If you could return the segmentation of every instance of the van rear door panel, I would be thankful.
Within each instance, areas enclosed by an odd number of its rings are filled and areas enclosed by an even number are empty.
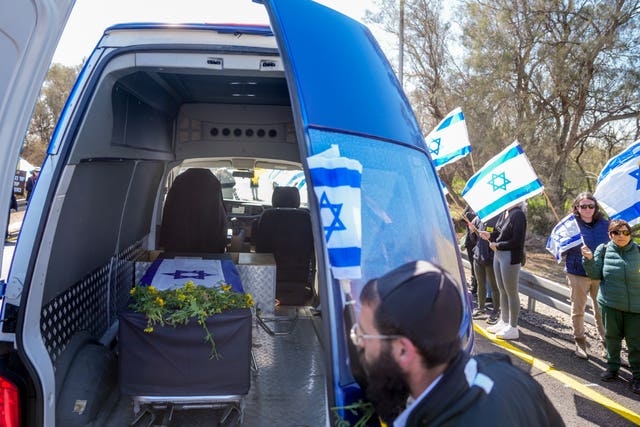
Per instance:
[[[297,133],[302,158],[319,153],[333,145],[339,146],[341,155],[356,159],[363,164],[362,193],[362,279],[352,282],[352,293],[355,298],[365,281],[410,260],[421,259],[442,262],[462,282],[462,272],[448,210],[439,186],[437,176],[428,156],[421,130],[408,101],[388,61],[368,29],[356,21],[312,1],[304,0],[264,0],[284,63]],[[354,402],[358,393],[347,360],[347,325],[343,325],[343,297],[337,280],[332,280],[327,264],[328,260],[320,257],[318,265],[323,311],[331,314],[323,317],[326,333],[327,377],[330,406],[340,406]],[[318,254],[326,254],[318,204],[313,197],[310,201]],[[380,191],[388,183],[395,183],[396,192]],[[313,194],[312,182],[307,175],[309,194]],[[468,321],[462,334],[469,335],[471,331]],[[374,229],[365,224],[377,224]]]

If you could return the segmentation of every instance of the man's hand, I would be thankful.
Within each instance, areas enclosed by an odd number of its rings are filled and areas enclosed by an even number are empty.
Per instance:
[[[581,252],[584,257],[589,260],[593,259],[593,254],[589,247],[585,245],[584,244],[581,248]]]

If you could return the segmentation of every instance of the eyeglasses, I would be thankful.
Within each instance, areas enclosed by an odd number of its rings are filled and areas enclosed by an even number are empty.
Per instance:
[[[627,236],[628,236],[632,233],[631,232],[627,230],[614,230],[609,233],[616,236],[620,235]]]
[[[595,207],[595,205],[593,204],[587,204],[583,205],[579,205],[579,208],[582,209],[594,209]]]
[[[396,339],[402,337],[399,335],[379,335],[363,334],[360,329],[358,323],[355,323],[352,327],[350,331],[350,338],[352,342],[355,346],[360,346],[363,340],[371,339],[390,340]]]

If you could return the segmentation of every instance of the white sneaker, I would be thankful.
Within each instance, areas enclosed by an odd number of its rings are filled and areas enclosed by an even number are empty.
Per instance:
[[[509,325],[501,319],[495,324],[487,328],[487,331],[491,333],[495,333],[500,331],[505,327]]]
[[[519,331],[517,327],[513,327],[509,325],[500,331],[496,333],[496,338],[498,338],[506,340],[514,340],[519,338]]]

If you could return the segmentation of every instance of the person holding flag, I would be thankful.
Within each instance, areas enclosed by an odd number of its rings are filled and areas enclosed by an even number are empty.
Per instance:
[[[523,203],[511,207],[502,213],[493,232],[483,231],[479,232],[480,238],[489,241],[489,248],[494,251],[493,267],[500,296],[501,313],[499,321],[488,329],[490,333],[495,333],[497,338],[510,340],[519,338],[518,321],[520,306],[518,287],[521,266],[524,261],[524,246],[527,223]]]
[[[587,300],[589,294],[594,304],[594,315],[600,343],[605,346],[605,332],[600,311],[596,303],[598,291],[600,286],[600,281],[589,278],[582,264],[581,246],[585,245],[593,252],[600,244],[609,242],[609,236],[608,232],[609,222],[600,210],[596,199],[590,192],[582,192],[574,199],[569,220],[574,221],[574,233],[578,233],[572,240],[577,243],[559,253],[565,256],[565,271],[568,285],[570,289],[572,322],[575,345],[575,355],[582,359],[588,359],[586,343],[584,319]],[[554,239],[552,234],[550,240]],[[555,227],[554,232],[558,232]]]
[[[500,296],[501,314],[499,322],[488,328],[489,332],[496,333],[496,337],[504,339],[519,339],[519,332],[517,326],[520,305],[518,290],[519,271],[524,261],[524,244],[527,223],[524,208],[524,202],[535,195],[543,192],[544,188],[528,160],[521,146],[515,141],[491,159],[477,172],[470,178],[462,192],[462,196],[483,222],[500,215],[494,231],[490,233],[485,230],[478,235],[489,242],[489,247],[495,252],[493,265]]]

